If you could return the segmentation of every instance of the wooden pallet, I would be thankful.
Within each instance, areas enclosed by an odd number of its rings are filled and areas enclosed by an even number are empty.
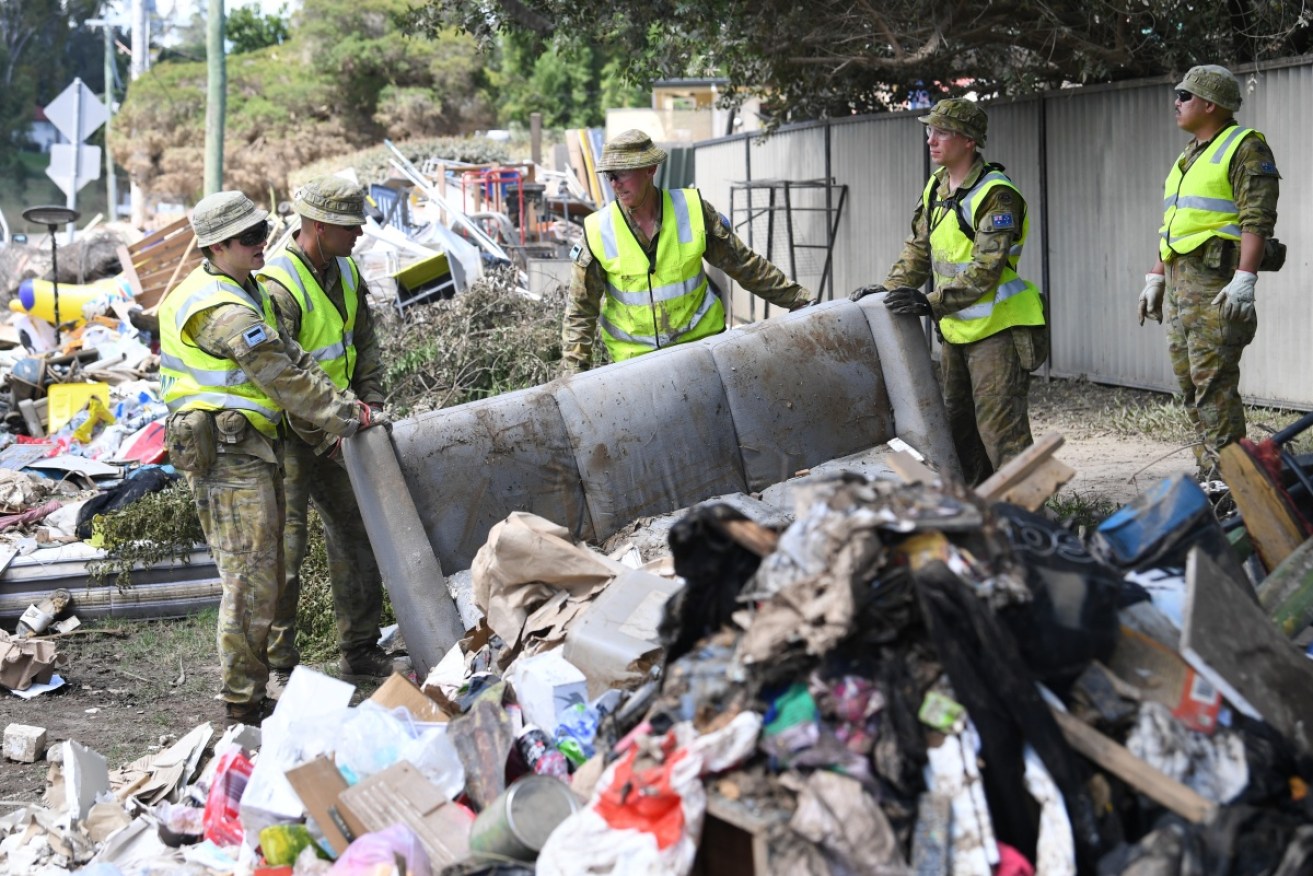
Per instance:
[[[187,218],[183,217],[146,237],[136,244],[119,248],[118,253],[125,277],[132,287],[138,303],[146,310],[152,310],[176,284],[201,262],[202,256]]]

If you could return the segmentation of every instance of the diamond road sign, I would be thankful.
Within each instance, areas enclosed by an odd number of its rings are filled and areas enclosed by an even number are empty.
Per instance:
[[[44,112],[51,123],[72,143],[77,143],[92,133],[109,119],[109,111],[96,95],[79,79],[75,79],[73,83],[45,107]]]

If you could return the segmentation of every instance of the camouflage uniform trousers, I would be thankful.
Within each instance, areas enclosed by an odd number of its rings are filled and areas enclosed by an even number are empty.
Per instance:
[[[275,615],[269,650],[271,667],[288,670],[300,662],[295,643],[295,622],[301,586],[300,571],[307,549],[307,521],[309,505],[312,501],[324,525],[329,576],[337,628],[339,650],[345,655],[374,645],[379,637],[379,625],[382,609],[382,580],[346,470],[342,465],[324,456],[317,456],[306,442],[293,438],[286,441],[284,452],[284,484],[287,505],[284,535],[285,582]]]
[[[284,494],[278,465],[244,453],[220,453],[207,473],[185,472],[196,502],[198,515],[221,579],[222,589],[217,630],[217,646],[220,662],[222,699],[229,703],[255,703],[264,699],[269,671],[267,644],[283,579],[282,524],[284,517]]]
[[[1244,349],[1255,337],[1257,319],[1248,322],[1226,320],[1212,300],[1232,278],[1234,272],[1207,266],[1202,259],[1184,255],[1166,264],[1165,318],[1171,364],[1181,389],[1184,405],[1201,444],[1195,446],[1195,455],[1202,469],[1215,465],[1219,448],[1246,436],[1244,408],[1239,394],[1240,360]]]
[[[941,367],[944,399],[953,440],[966,481],[973,487],[982,483],[998,468],[1033,444],[1028,417],[1029,372],[1022,367],[1011,330],[1005,330],[981,340],[966,344],[944,343],[941,347]]]

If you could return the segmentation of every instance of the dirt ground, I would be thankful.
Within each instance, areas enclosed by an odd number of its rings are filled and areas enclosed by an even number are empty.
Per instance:
[[[151,753],[208,719],[222,729],[222,705],[214,699],[218,673],[214,641],[214,614],[185,619],[147,622],[119,621],[89,624],[90,631],[61,640],[59,649],[69,660],[60,673],[68,683],[63,689],[25,701],[13,696],[0,698],[0,727],[14,722],[46,727],[50,747],[71,738],[106,755],[111,770]],[[1119,433],[1107,426],[1107,411],[1131,405],[1161,405],[1164,396],[1103,387],[1081,382],[1036,380],[1032,392],[1032,425],[1036,438],[1056,430],[1067,438],[1058,456],[1077,471],[1077,477],[1065,490],[1083,498],[1123,504],[1160,479],[1193,468],[1191,451],[1163,440]],[[0,760],[0,816],[13,805],[39,801],[45,787],[46,764],[19,764]]]

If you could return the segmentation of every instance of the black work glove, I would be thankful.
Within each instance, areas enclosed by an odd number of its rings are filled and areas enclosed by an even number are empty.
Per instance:
[[[887,308],[893,313],[901,315],[922,316],[930,315],[932,311],[929,300],[926,295],[917,289],[909,287],[899,287],[889,292],[884,302]]]
[[[878,285],[869,285],[860,287],[852,292],[849,297],[850,301],[856,302],[871,294],[882,293],[886,291],[885,286],[876,284]]]

